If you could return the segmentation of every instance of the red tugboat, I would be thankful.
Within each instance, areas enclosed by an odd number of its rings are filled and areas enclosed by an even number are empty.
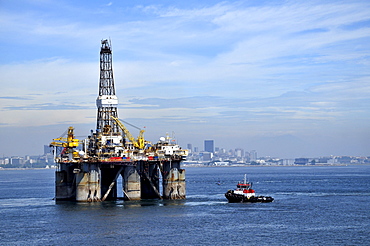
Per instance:
[[[255,192],[252,188],[252,183],[246,181],[246,173],[244,176],[244,182],[242,183],[238,182],[237,187],[235,190],[229,190],[225,193],[225,197],[228,199],[229,203],[258,203],[256,202],[263,203],[271,202],[275,199],[269,196],[265,197],[266,196],[261,196],[255,197]]]

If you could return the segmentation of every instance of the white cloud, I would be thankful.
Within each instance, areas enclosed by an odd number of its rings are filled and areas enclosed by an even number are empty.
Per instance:
[[[180,8],[175,2],[171,5],[128,5],[110,2],[105,5],[82,5],[70,6],[62,1],[58,8],[48,5],[48,12],[35,8],[28,11],[2,11],[0,15],[1,33],[9,39],[2,39],[1,51],[9,56],[0,57],[0,81],[2,88],[0,92],[1,125],[28,126],[47,125],[68,122],[78,124],[92,124],[95,119],[95,100],[98,88],[99,70],[99,47],[101,39],[111,37],[113,44],[113,63],[117,94],[121,102],[120,112],[124,117],[147,121],[153,120],[152,124],[157,126],[173,122],[173,126],[203,136],[215,134],[229,136],[226,142],[233,138],[264,134],[294,134],[302,136],[316,135],[331,127],[344,126],[333,133],[353,129],[354,118],[368,119],[369,111],[366,107],[370,93],[368,72],[369,68],[369,49],[370,29],[367,23],[370,6],[368,2],[312,2],[298,3],[290,1],[279,4],[260,4],[223,2],[214,5],[200,4],[202,7]],[[105,21],[98,21],[98,16]]]

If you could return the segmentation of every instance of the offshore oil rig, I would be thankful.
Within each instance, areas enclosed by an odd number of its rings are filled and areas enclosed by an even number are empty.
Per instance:
[[[100,54],[100,73],[99,94],[96,100],[97,110],[97,119],[96,132],[92,132],[86,139],[80,140],[75,138],[73,126],[68,128],[67,135],[54,139],[50,146],[54,147],[54,157],[57,164],[55,187],[55,197],[56,201],[69,200],[81,202],[93,202],[122,199],[127,200],[154,199],[185,199],[186,194],[185,177],[185,170],[180,168],[181,161],[185,159],[188,152],[180,147],[173,139],[168,136],[160,138],[158,142],[154,144],[145,140],[142,128],[137,138],[133,137],[125,125],[133,125],[118,119],[118,99],[115,93],[112,64],[112,56],[111,41],[102,39]],[[122,176],[122,187],[118,187],[118,180]],[[122,189],[122,196],[118,197],[117,193],[118,189]],[[162,195],[159,186],[162,178]]]

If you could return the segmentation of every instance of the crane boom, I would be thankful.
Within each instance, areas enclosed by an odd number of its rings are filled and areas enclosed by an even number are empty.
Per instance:
[[[138,137],[135,141],[135,139],[129,131],[121,121],[117,118],[113,116],[110,117],[117,123],[117,124],[122,130],[127,138],[131,141],[136,148],[143,149],[145,148],[145,144],[144,135],[145,130],[140,130],[140,132]],[[136,126],[135,128],[137,128]]]

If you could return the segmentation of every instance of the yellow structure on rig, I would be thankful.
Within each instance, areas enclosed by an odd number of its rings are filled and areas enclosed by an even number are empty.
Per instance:
[[[73,158],[77,158],[79,157],[78,152],[73,149],[79,146],[80,140],[75,138],[74,137],[74,129],[71,125],[68,129],[67,137],[66,138],[64,137],[55,138],[54,137],[53,142],[50,143],[50,146],[58,147],[62,147],[64,148],[63,152],[67,154],[72,154]]]
[[[73,127],[69,127],[68,129],[67,138],[61,136],[61,137],[52,140],[54,141],[50,143],[50,146],[58,147],[62,147],[64,148],[63,153],[67,154],[71,154],[71,157],[76,158],[80,157],[77,151],[76,152],[74,148],[78,147],[79,145],[80,140],[75,138],[74,137],[74,129]]]
[[[54,141],[50,143],[50,146],[62,147],[67,148],[73,148],[78,147],[80,141],[79,140],[74,138],[74,129],[73,127],[69,127],[68,130],[67,138],[61,137],[52,140]]]
[[[115,120],[116,124],[121,128],[127,138],[133,143],[134,147],[138,148],[139,149],[144,149],[145,147],[145,141],[143,133],[144,135],[145,130],[140,129],[140,132],[138,137],[136,140],[133,136],[119,119],[113,116],[110,117]]]

